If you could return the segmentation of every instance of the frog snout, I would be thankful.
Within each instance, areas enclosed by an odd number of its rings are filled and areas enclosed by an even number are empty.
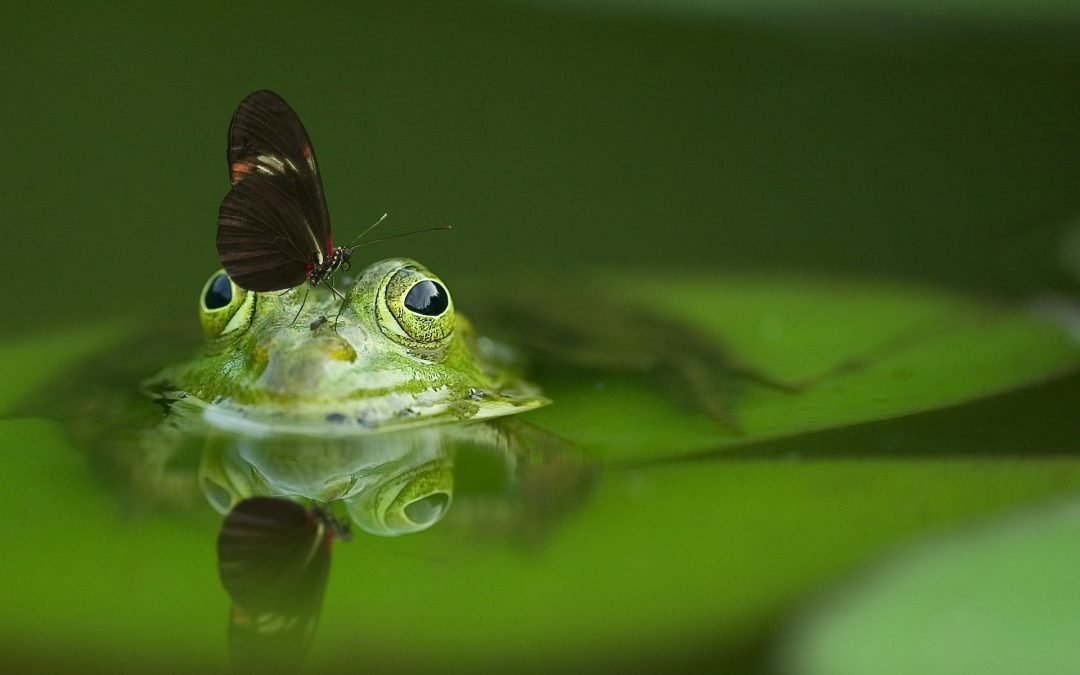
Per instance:
[[[319,336],[301,343],[269,350],[269,359],[260,379],[261,384],[269,393],[280,396],[302,396],[320,392],[329,365],[333,363],[352,363],[356,358],[356,352],[348,342],[339,336]]]

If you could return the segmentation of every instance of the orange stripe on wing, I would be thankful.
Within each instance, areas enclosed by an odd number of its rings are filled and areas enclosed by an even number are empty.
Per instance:
[[[245,176],[253,170],[254,166],[251,162],[239,161],[231,164],[230,167],[230,175],[231,183],[234,185],[241,181]]]

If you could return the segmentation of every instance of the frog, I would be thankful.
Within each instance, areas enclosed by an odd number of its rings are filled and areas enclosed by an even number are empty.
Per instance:
[[[190,505],[195,485],[205,500],[223,515],[244,499],[255,496],[279,496],[334,506],[363,531],[380,536],[396,536],[425,530],[446,517],[454,500],[454,462],[459,455],[481,455],[505,478],[484,497],[489,507],[497,494],[498,508],[466,508],[470,531],[520,533],[533,540],[584,494],[597,474],[596,464],[571,443],[528,424],[504,419],[550,404],[539,387],[522,376],[520,362],[506,346],[479,335],[456,305],[444,281],[412,259],[392,258],[372,263],[343,286],[342,299],[323,288],[297,288],[282,292],[250,292],[240,287],[221,269],[210,275],[199,293],[197,312],[205,341],[192,357],[166,366],[143,382],[141,391],[165,411],[159,422],[143,432],[126,456],[131,481],[148,499]]]
[[[332,294],[304,287],[280,293],[250,292],[238,287],[222,269],[209,276],[200,294],[198,312],[207,347],[192,360],[169,366],[145,383],[146,390],[155,397],[190,397],[207,403],[204,416],[211,425],[265,435],[291,431],[329,435],[382,432],[449,421],[480,420],[520,413],[549,403],[538,388],[507,367],[490,341],[480,338],[466,317],[457,312],[444,282],[420,264],[409,259],[390,259],[371,264],[349,285],[340,301]]]

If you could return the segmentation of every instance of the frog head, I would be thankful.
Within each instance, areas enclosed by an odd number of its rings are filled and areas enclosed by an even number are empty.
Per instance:
[[[440,422],[490,418],[524,411],[547,403],[534,386],[522,380],[498,358],[501,348],[476,335],[469,321],[458,312],[444,282],[420,264],[407,259],[389,259],[371,265],[337,295],[326,289],[303,286],[283,292],[248,292],[236,286],[222,270],[211,275],[200,293],[198,311],[207,344],[199,358],[167,369],[147,385],[152,389],[204,402],[206,420],[215,426],[257,435],[295,431],[334,435],[383,431]]]

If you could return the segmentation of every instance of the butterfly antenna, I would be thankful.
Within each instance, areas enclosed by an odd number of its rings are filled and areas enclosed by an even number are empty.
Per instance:
[[[392,239],[424,233],[440,231],[448,231],[452,229],[452,226],[447,225],[443,226],[429,228],[391,235],[368,241],[357,244],[352,248],[354,248],[365,245],[368,245]]]
[[[357,242],[367,234],[378,226],[388,217],[388,213],[384,213],[380,218],[367,228],[360,233],[349,245],[343,248],[351,250],[357,246]]]

